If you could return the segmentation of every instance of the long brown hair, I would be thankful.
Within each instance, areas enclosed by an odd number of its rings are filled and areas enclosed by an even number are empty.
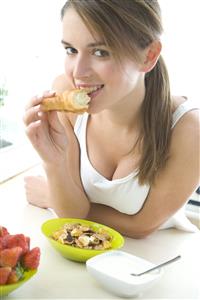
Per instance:
[[[141,59],[141,51],[150,45],[154,40],[159,39],[162,32],[161,14],[159,5],[157,0],[68,0],[63,7],[61,13],[62,19],[67,8],[72,7],[79,15],[90,31],[99,35],[114,54],[115,58],[121,61],[126,57],[140,61]],[[142,106],[141,111],[143,122],[143,126],[139,140],[141,143],[141,158],[138,172],[138,176],[140,184],[153,183],[157,173],[165,164],[168,157],[171,133],[172,117],[172,105],[168,73],[163,58],[160,56],[158,61],[155,66],[145,77],[145,97]]]

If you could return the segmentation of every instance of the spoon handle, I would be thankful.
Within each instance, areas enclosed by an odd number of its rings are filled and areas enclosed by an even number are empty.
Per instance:
[[[156,266],[145,271],[141,273],[132,273],[129,275],[135,276],[139,276],[147,273],[159,268],[169,264],[176,261],[177,260],[181,258],[181,256],[179,255],[175,257],[174,258],[167,261]]]

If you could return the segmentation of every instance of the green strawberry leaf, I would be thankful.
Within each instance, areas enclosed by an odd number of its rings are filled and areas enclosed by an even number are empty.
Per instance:
[[[18,262],[15,268],[15,269],[18,279],[22,279],[24,276],[24,271],[25,271],[23,267],[21,266],[20,262]]]

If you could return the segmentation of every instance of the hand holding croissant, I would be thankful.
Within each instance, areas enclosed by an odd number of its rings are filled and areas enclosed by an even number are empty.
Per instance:
[[[41,106],[43,111],[52,111],[54,110],[59,111],[63,111],[77,113],[83,113],[87,111],[89,106],[88,104],[90,100],[90,98],[88,94],[90,91],[90,89],[76,89],[69,91],[65,91],[65,92],[61,94],[57,94],[53,97],[45,98],[42,101]]]

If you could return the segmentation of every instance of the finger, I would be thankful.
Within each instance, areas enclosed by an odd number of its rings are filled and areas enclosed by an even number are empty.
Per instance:
[[[36,95],[33,97],[31,99],[27,104],[25,107],[25,110],[27,110],[33,106],[35,106],[41,103],[42,99],[46,97],[53,97],[55,95],[55,91],[46,91],[40,95]]]
[[[50,111],[45,113],[48,115],[48,118],[51,125],[57,132],[62,131],[64,130],[62,125],[58,117],[58,112],[56,111]]]
[[[40,96],[36,95],[37,96],[32,97],[30,101],[26,104],[25,109],[25,110],[29,110],[31,107],[36,106],[40,104],[43,98],[44,97]]]
[[[30,108],[27,110],[26,111],[23,117],[23,121],[25,125],[28,125],[33,122],[36,121],[41,118],[39,114],[40,110],[40,105],[36,105],[38,106],[34,106]]]
[[[42,146],[42,144],[47,144],[48,140],[48,123],[41,120],[38,120],[31,123],[25,128],[25,132],[32,144],[36,149],[37,151],[37,148]]]
[[[52,90],[51,91],[47,90],[49,91],[45,91],[43,94],[43,97],[51,97],[55,96],[56,92]]]
[[[68,117],[66,116],[68,115],[63,115],[62,117],[62,121],[64,124],[64,130],[68,138],[68,139],[72,140],[71,139],[73,140],[75,137],[75,135],[73,127]]]
[[[47,148],[49,148],[50,149],[52,145],[52,138],[53,137],[49,136],[49,127],[48,122],[45,122],[41,120],[37,120],[37,121],[31,123],[27,126],[25,130],[26,134],[29,139],[31,143],[38,153],[42,159],[44,161],[48,160],[48,155]]]
[[[37,121],[31,123],[26,127],[25,132],[26,134],[29,138],[33,146],[35,146],[37,144],[38,132],[39,128],[41,125],[41,120],[37,120]]]

